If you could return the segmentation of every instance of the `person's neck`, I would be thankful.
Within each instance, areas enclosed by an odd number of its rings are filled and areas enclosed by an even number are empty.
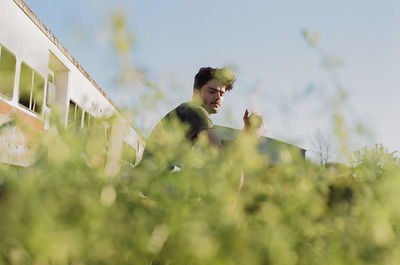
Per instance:
[[[201,98],[197,97],[198,96],[193,96],[192,101],[193,103],[198,105],[202,107],[206,110],[209,115],[214,114],[209,108],[207,105],[205,105]]]

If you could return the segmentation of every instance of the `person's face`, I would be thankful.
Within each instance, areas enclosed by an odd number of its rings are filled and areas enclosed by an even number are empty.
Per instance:
[[[200,99],[201,99],[203,104],[206,108],[209,113],[213,114],[218,112],[222,105],[225,93],[225,86],[220,85],[219,82],[214,79],[210,79],[206,84],[202,86],[200,90],[195,89],[195,92]]]

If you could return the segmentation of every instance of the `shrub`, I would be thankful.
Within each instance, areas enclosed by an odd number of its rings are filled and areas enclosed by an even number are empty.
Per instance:
[[[4,164],[0,166],[0,264],[308,264],[398,264],[400,213],[398,204],[400,184],[400,160],[380,146],[359,151],[353,164],[332,169],[321,166],[300,158],[289,159],[278,165],[270,165],[267,159],[256,152],[253,139],[243,137],[223,151],[200,147],[194,150],[178,144],[173,153],[180,153],[185,167],[181,172],[171,173],[165,168],[151,163],[145,163],[135,168],[124,167],[116,177],[110,177],[104,172],[105,160],[90,148],[99,144],[89,131],[78,137],[66,129],[49,135],[40,143],[40,149],[50,152],[38,152],[36,163],[27,168],[17,168]],[[244,187],[238,192],[238,183],[242,170],[245,176]],[[56,142],[61,148],[51,155],[49,147]]]

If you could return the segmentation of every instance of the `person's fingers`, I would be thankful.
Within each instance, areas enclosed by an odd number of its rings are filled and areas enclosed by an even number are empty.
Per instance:
[[[249,118],[250,119],[254,120],[252,121],[256,121],[260,122],[263,121],[263,117],[261,115],[254,113],[252,113]]]
[[[244,114],[243,119],[246,120],[249,118],[249,113],[248,109],[246,109]]]
[[[262,118],[262,116],[256,112],[252,113],[254,114],[254,117],[258,118],[256,119]]]

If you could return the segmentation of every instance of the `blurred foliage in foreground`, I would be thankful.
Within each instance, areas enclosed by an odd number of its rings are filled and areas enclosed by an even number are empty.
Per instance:
[[[75,132],[59,128],[57,133],[50,131],[40,143],[37,162],[29,168],[17,168],[0,164],[0,264],[282,264],[397,264],[400,259],[400,205],[400,161],[381,146],[371,150],[365,149],[356,153],[354,164],[330,169],[301,159],[288,159],[280,165],[270,166],[267,159],[258,155],[254,148],[254,140],[244,137],[221,152],[200,147],[194,150],[183,144],[172,153],[181,155],[185,168],[182,172],[168,173],[165,169],[149,162],[135,168],[123,168],[118,176],[110,177],[105,174],[104,142],[92,130]],[[239,194],[238,183],[242,169],[245,173],[245,183]],[[170,159],[169,154],[162,153],[159,158]]]

